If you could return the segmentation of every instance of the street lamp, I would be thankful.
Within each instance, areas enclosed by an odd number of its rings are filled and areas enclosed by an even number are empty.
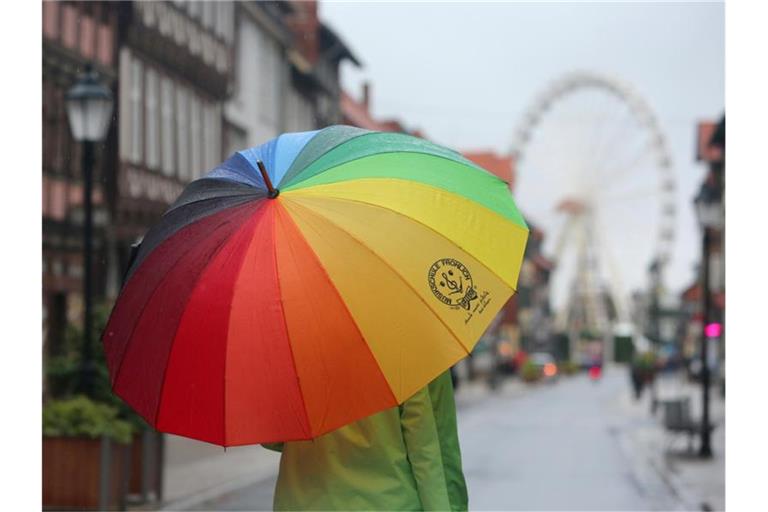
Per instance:
[[[84,335],[82,351],[80,391],[88,395],[92,390],[94,374],[92,335],[92,233],[93,224],[92,203],[93,171],[95,155],[95,143],[102,142],[105,138],[110,124],[113,107],[113,96],[111,90],[100,82],[98,74],[88,64],[84,72],[66,94],[65,100],[70,128],[74,139],[83,144],[82,161],[83,179],[84,227],[83,231],[84,271],[83,293],[84,305],[84,318],[83,325]]]
[[[722,227],[724,212],[722,200],[722,192],[715,184],[705,181],[694,201],[697,217],[703,233],[702,239],[702,302],[703,308],[702,319],[701,352],[702,410],[700,456],[708,458],[712,456],[710,433],[709,405],[710,371],[708,353],[708,326],[711,314],[710,274],[710,254],[712,231]]]

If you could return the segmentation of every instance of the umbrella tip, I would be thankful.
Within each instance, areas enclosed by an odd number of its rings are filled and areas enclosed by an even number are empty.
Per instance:
[[[261,160],[257,160],[258,167],[268,191],[268,198],[272,199],[276,198],[279,194],[279,190],[274,187],[269,177],[266,169],[264,164]]]

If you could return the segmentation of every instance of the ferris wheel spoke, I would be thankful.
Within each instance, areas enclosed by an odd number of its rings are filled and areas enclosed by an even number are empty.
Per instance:
[[[611,130],[612,126],[621,114],[620,109],[616,109],[614,104],[608,104],[602,109],[601,114],[595,117],[596,121],[589,141],[585,145],[586,151],[584,157],[585,166],[581,171],[582,176],[588,176],[594,180],[597,176],[600,157],[605,151],[605,147],[611,139],[615,137],[615,131]],[[614,111],[612,116],[610,110]]]
[[[611,276],[610,283],[608,287],[617,312],[617,316],[620,321],[626,320],[626,313],[625,292],[622,278],[617,266],[616,261],[609,245],[605,242],[604,237],[597,235],[597,242],[601,249]],[[603,223],[599,215],[595,215],[595,223],[598,233],[603,233]]]
[[[610,125],[610,130],[606,128],[608,134],[596,150],[593,157],[594,163],[594,167],[593,172],[597,180],[601,179],[606,171],[606,162],[610,160],[617,150],[624,146],[620,142],[626,139],[629,134],[627,132],[630,123],[625,122],[627,113],[626,108],[616,108],[617,113]]]
[[[637,169],[642,168],[642,164],[650,164],[649,160],[653,155],[649,155],[647,144],[643,144],[640,148],[637,148],[635,152],[629,157],[625,159],[607,163],[606,168],[611,170],[606,172],[604,180],[600,183],[603,188],[609,188],[629,178]]]
[[[675,186],[665,142],[653,113],[645,102],[628,86],[599,74],[584,72],[561,77],[537,99],[517,132],[525,136],[518,138],[520,154],[525,156],[519,163],[519,179],[516,197],[527,212],[537,211],[536,224],[548,233],[544,251],[557,257],[557,269],[552,282],[553,303],[558,311],[558,317],[570,317],[568,330],[574,327],[572,314],[576,312],[582,321],[603,323],[606,317],[594,308],[601,305],[602,294],[608,291],[622,318],[626,315],[624,285],[639,286],[648,261],[661,254],[669,255],[674,234],[672,227],[676,214],[673,197]],[[586,204],[587,210],[575,208],[566,213],[555,214],[555,206],[566,198]],[[587,297],[574,295],[573,285],[591,282]],[[581,300],[586,300],[587,310],[577,306]]]

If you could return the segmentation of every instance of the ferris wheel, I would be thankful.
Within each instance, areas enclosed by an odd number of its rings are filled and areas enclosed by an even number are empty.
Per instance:
[[[654,261],[659,274],[672,256],[676,221],[675,182],[668,147],[653,111],[631,86],[611,77],[591,72],[574,72],[561,77],[544,89],[525,113],[517,130],[513,151],[517,167],[516,200],[529,220],[547,234],[545,250],[555,260],[556,270],[552,278],[552,299],[560,328],[576,327],[606,333],[612,321],[629,321],[628,291],[645,287],[647,270]]]

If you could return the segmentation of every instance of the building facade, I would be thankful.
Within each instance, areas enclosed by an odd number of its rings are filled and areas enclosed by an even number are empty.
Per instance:
[[[291,3],[263,2],[237,2],[234,7],[236,15],[234,59],[235,69],[232,94],[225,106],[225,146],[227,155],[239,150],[255,146],[279,135],[286,127],[285,112],[287,100],[285,92],[290,84],[290,64],[287,56],[291,45],[292,34],[285,22],[286,15],[292,11]]]
[[[705,171],[699,193],[713,194],[725,203],[725,115],[718,121],[706,121],[698,123],[696,129],[695,160],[704,165]],[[721,227],[712,229],[711,234],[709,261],[709,282],[711,311],[708,321],[721,324],[721,334],[710,341],[715,345],[715,350],[709,350],[710,355],[714,354],[721,363],[725,358],[725,223],[722,218]],[[702,303],[703,296],[702,275],[704,267],[703,262],[696,266],[695,279],[680,295],[683,313],[679,330],[683,337],[683,354],[689,359],[696,358],[700,347],[704,318]]]
[[[236,150],[258,145],[282,132],[311,130],[342,121],[339,65],[346,59],[358,62],[336,33],[318,19],[316,2],[157,1],[147,2],[91,2],[47,1],[43,3],[43,267],[44,341],[59,344],[67,324],[79,323],[82,307],[82,182],[80,146],[70,136],[63,95],[90,63],[115,95],[114,116],[106,142],[98,145],[93,199],[95,212],[94,269],[96,299],[117,296],[132,247],[192,180],[198,178]]]
[[[121,273],[127,266],[130,248],[162,214],[181,192],[184,186],[214,167],[223,157],[223,107],[230,94],[233,75],[234,3],[206,2],[121,2],[120,19],[119,84],[117,99],[119,147],[116,175],[117,188],[113,205],[115,252],[109,262],[117,268],[109,271],[110,275]],[[119,288],[119,282],[113,282],[112,292]]]
[[[553,318],[550,302],[550,280],[554,265],[544,254],[543,248],[545,235],[543,230],[526,219],[529,229],[529,235],[519,277],[517,291],[503,307],[497,316],[497,321],[492,324],[488,338],[494,338],[498,344],[502,357],[515,358],[518,353],[547,352],[558,355],[553,339]],[[516,175],[515,159],[510,155],[500,155],[492,151],[466,151],[462,154],[470,160],[494,174],[509,184],[510,191],[514,191]]]
[[[43,341],[47,353],[54,354],[61,349],[67,324],[78,322],[82,313],[83,263],[83,174],[81,166],[81,147],[73,138],[69,127],[64,100],[66,92],[89,63],[100,74],[109,87],[116,88],[118,72],[118,5],[108,2],[46,2],[42,6],[43,81],[42,114],[42,201]],[[105,142],[97,147],[94,177],[94,262],[106,258],[106,208],[114,194],[116,183],[112,173],[117,161],[117,128],[112,126]],[[96,275],[96,288],[104,288],[105,275]]]

